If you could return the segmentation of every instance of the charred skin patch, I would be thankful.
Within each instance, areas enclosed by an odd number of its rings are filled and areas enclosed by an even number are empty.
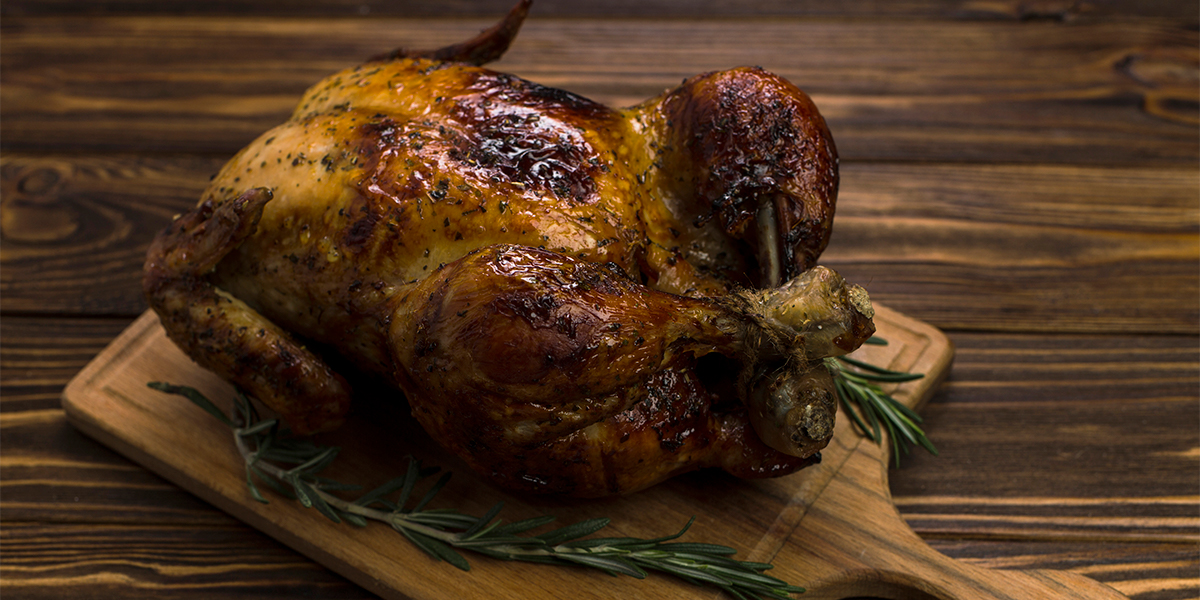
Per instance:
[[[714,442],[715,436],[708,426],[708,420],[711,396],[694,373],[694,360],[688,355],[676,368],[662,371],[651,376],[646,384],[647,396],[643,401],[621,416],[633,421],[642,420],[639,428],[647,428],[657,436],[659,446],[664,452],[676,453],[687,444],[692,452],[706,448]]]
[[[580,133],[595,121],[614,118],[613,112],[603,106],[564,91],[545,87],[505,74],[482,72],[467,89],[468,93],[456,98],[448,120],[456,125],[451,140],[453,146],[448,156],[468,168],[478,171],[483,179],[510,181],[570,203],[589,204],[598,201],[594,179],[601,171],[599,153]]]
[[[380,221],[380,216],[374,212],[366,212],[365,214],[353,222],[348,228],[342,242],[345,249],[354,252],[362,251],[367,245],[370,239],[373,237],[376,224]]]

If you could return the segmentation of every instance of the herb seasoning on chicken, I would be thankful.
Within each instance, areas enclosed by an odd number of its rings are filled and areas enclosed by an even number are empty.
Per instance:
[[[622,111],[479,66],[505,51],[529,8],[523,1],[499,24],[465,43],[430,52],[398,51],[329,77],[307,91],[291,119],[260,137],[223,167],[194,210],[178,218],[153,241],[145,268],[144,291],[172,340],[200,364],[233,382],[274,410],[301,434],[336,428],[351,407],[352,385],[305,344],[316,342],[395,384],[428,434],[484,476],[508,489],[590,496],[636,491],[683,472],[711,466],[745,478],[785,475],[814,462],[830,437],[836,409],[832,379],[821,359],[853,351],[874,332],[866,293],[815,262],[829,239],[837,187],[836,150],[822,118],[806,94],[778,76],[751,67],[701,75],[643,104]]]

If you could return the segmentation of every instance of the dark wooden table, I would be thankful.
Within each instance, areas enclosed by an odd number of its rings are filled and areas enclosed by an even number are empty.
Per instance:
[[[498,68],[618,106],[633,104],[700,72],[752,63],[778,72],[810,93],[828,120],[841,152],[842,189],[834,238],[823,261],[866,287],[877,301],[946,330],[959,351],[949,379],[923,411],[941,457],[912,453],[890,474],[894,498],[913,529],[949,556],[992,568],[1059,568],[1087,575],[1140,600],[1200,598],[1200,177],[1198,16],[1195,2],[954,0],[888,2],[608,0],[543,0]],[[297,2],[6,0],[0,11],[0,91],[2,162],[0,465],[0,591],[8,598],[359,598],[368,593],[84,436],[67,423],[58,401],[64,384],[143,311],[139,270],[150,236],[194,202],[212,173],[241,146],[285,117],[302,90],[325,75],[395,46],[432,47],[465,39],[507,10],[509,0],[301,0]]]

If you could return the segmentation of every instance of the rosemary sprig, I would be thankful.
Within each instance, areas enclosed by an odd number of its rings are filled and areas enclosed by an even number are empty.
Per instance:
[[[338,448],[319,446],[306,439],[290,436],[276,419],[261,420],[252,402],[240,391],[235,398],[233,416],[227,415],[194,388],[151,382],[151,388],[185,397],[232,428],[235,443],[244,460],[247,486],[252,497],[259,502],[269,502],[257,485],[262,482],[277,492],[313,508],[335,522],[366,526],[370,520],[386,523],[436,560],[443,560],[466,572],[471,566],[460,551],[469,551],[504,560],[594,568],[609,574],[645,578],[648,571],[659,571],[701,586],[713,586],[740,600],[772,598],[783,599],[805,590],[763,573],[773,565],[733,559],[736,549],[708,543],[674,542],[689,530],[694,518],[674,534],[652,539],[625,537],[587,537],[609,526],[610,518],[596,518],[533,535],[522,535],[552,522],[555,517],[543,516],[504,524],[498,517],[504,503],[498,503],[480,518],[447,508],[426,508],[450,478],[445,472],[418,497],[417,484],[439,471],[424,467],[411,456],[404,474],[350,501],[331,492],[359,489],[317,475],[336,458]]]
[[[900,383],[922,378],[923,374],[908,373],[889,370],[845,356],[835,358],[826,358],[825,363],[833,374],[838,397],[845,411],[861,434],[879,444],[882,440],[882,433],[885,429],[893,447],[893,457],[898,467],[901,452],[907,454],[910,444],[919,445],[935,456],[939,453],[920,426],[922,419],[917,413],[883,391],[879,384],[886,383]],[[886,340],[873,336],[867,343],[875,345],[887,345]]]

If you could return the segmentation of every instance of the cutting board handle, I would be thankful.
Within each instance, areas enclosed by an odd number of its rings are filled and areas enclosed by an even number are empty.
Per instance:
[[[828,460],[814,470],[811,482],[827,481],[816,494],[797,495],[794,506],[801,515],[786,537],[785,546],[770,557],[777,568],[771,573],[808,588],[804,600],[842,600],[846,598],[869,597],[902,600],[1129,600],[1119,591],[1076,573],[1047,570],[995,570],[956,560],[933,549],[913,531],[894,504],[888,480],[892,443],[872,443],[850,430],[827,449]],[[929,391],[948,372],[954,349],[946,336],[933,327],[878,307],[876,320],[885,339],[901,341],[903,347],[890,350],[888,346],[866,346],[859,351],[867,362],[902,371],[926,373],[925,388],[919,393],[910,385],[897,388],[895,398],[916,411],[931,395]],[[850,428],[844,415],[839,418],[839,426]]]
[[[833,479],[809,509],[789,541],[804,548],[795,554],[807,556],[807,563],[797,565],[799,573],[820,574],[809,586],[804,600],[837,600],[862,596],[900,600],[1129,600],[1126,596],[1106,585],[1076,573],[1048,570],[995,570],[955,560],[933,549],[910,528],[893,503],[887,482],[888,452],[871,442],[861,442],[842,466],[838,477]],[[803,574],[792,578],[804,582]]]
[[[939,600],[1129,600],[1126,596],[1114,589],[1087,577],[1065,571],[1043,570],[1000,570],[984,568],[947,557],[929,546],[913,534],[898,540],[904,543],[885,548],[875,547],[864,555],[862,564],[845,572],[843,584],[849,594],[836,596],[841,598],[868,595],[895,600],[904,600],[932,598]],[[829,592],[843,587],[836,582],[830,582]]]

